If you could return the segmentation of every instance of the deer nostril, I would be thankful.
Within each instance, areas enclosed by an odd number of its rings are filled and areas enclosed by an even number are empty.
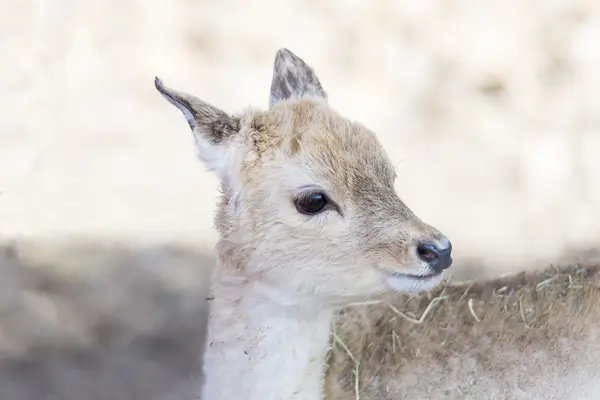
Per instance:
[[[417,249],[417,253],[422,260],[428,263],[435,262],[439,257],[440,253],[439,249],[435,245],[428,243],[420,243]]]
[[[448,241],[448,246],[442,249],[436,244],[429,242],[420,242],[417,247],[417,253],[420,259],[428,264],[433,269],[440,272],[448,267],[452,264],[451,251],[451,245]]]

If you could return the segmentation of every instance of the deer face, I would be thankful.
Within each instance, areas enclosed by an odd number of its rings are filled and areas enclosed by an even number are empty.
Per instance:
[[[200,159],[220,176],[225,197],[217,222],[223,240],[236,246],[238,254],[243,254],[244,272],[248,278],[288,299],[324,302],[334,304],[357,300],[388,291],[418,291],[433,288],[441,279],[442,271],[451,265],[451,244],[441,233],[415,216],[394,191],[395,172],[390,160],[374,134],[364,127],[340,116],[327,105],[327,97],[312,69],[290,51],[283,49],[277,53],[271,89],[270,108],[266,111],[249,111],[239,118],[234,118],[196,98],[167,88],[157,79],[156,88],[183,112],[193,131]]]

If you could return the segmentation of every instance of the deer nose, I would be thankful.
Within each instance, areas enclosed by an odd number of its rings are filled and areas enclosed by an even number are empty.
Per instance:
[[[450,267],[453,261],[451,257],[452,246],[449,240],[444,239],[436,243],[429,241],[425,241],[418,244],[417,249],[417,253],[420,259],[427,263],[435,272],[440,272]]]

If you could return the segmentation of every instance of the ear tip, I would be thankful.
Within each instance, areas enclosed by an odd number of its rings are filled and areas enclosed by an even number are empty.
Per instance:
[[[280,60],[288,58],[298,58],[292,51],[287,48],[282,47],[277,50],[276,56],[276,60]]]
[[[155,76],[154,83],[155,86],[158,91],[162,93],[164,92],[164,86],[161,79],[157,76]]]
[[[282,47],[283,48],[279,48],[277,52],[278,56],[280,54],[284,55],[285,54],[291,54],[289,53],[293,54],[288,48]]]

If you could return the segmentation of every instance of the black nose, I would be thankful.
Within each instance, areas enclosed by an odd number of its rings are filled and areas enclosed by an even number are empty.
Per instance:
[[[451,243],[447,240],[447,246],[441,247],[438,245],[431,242],[421,242],[417,248],[417,252],[420,259],[424,261],[433,269],[437,272],[439,272],[451,266],[452,262],[451,254],[452,248]]]

